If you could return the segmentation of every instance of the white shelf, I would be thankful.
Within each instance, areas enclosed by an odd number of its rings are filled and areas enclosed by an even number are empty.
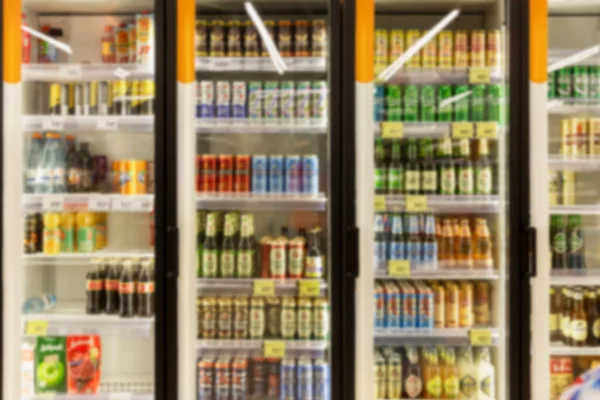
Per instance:
[[[197,342],[197,349],[209,351],[233,351],[242,352],[247,351],[249,352],[262,351],[265,342],[271,339],[259,340],[227,339],[199,339]],[[327,350],[329,346],[329,342],[320,340],[283,340],[286,352],[291,351],[296,353],[301,352],[323,352]],[[283,341],[280,339],[272,339],[273,341]]]
[[[559,355],[564,356],[600,356],[600,347],[576,347],[557,345],[550,345],[550,355],[555,356]]]
[[[489,270],[479,269],[455,268],[451,269],[423,270],[416,270],[412,269],[409,277],[390,277],[385,269],[376,269],[375,274],[375,279],[390,280],[498,280],[500,277],[499,272],[493,269]]]
[[[153,250],[149,249],[144,250],[122,249],[105,248],[94,252],[84,253],[61,253],[54,255],[48,255],[43,253],[25,254],[24,253],[23,258],[27,264],[77,264],[88,263],[97,258],[154,258],[155,254]]]
[[[198,193],[196,204],[197,209],[220,210],[303,210],[325,211],[327,200],[323,193],[316,195],[290,194],[266,194],[244,193]]]
[[[296,134],[326,134],[328,131],[327,122],[322,120],[307,121],[308,123],[276,121],[278,120],[268,121],[251,121],[247,119],[242,119],[238,120],[232,119],[196,119],[196,132],[199,134]]]
[[[201,72],[268,72],[275,73],[277,72],[270,58],[268,57],[196,57],[196,71]],[[282,57],[288,68],[283,77],[288,73],[300,72],[323,73],[327,72],[327,65],[326,58],[322,57]]]
[[[442,329],[413,329],[391,328],[374,328],[374,334],[376,345],[385,344],[395,345],[426,344],[466,345],[469,345],[469,336],[470,328]],[[495,328],[485,328],[491,330],[493,346],[498,345],[500,334],[499,330]]]
[[[22,118],[22,128],[24,132],[37,132],[42,131],[65,132],[109,132],[113,131],[146,132],[152,132],[154,129],[154,115],[106,116],[100,115],[78,116],[38,115],[24,115]]]
[[[600,3],[596,0],[549,0],[548,5],[548,10],[550,14],[571,14],[592,13],[596,13],[600,12]]]
[[[154,76],[153,68],[148,66],[133,64],[68,64],[32,63],[30,64],[22,64],[22,81],[29,81],[60,82],[76,82],[98,80],[96,81],[109,80],[118,80],[125,76],[125,79],[134,80],[152,79]]]
[[[55,335],[59,336],[80,334],[85,335],[108,335],[131,336],[149,336],[153,328],[154,318],[142,318],[138,317],[126,318],[122,318],[117,315],[107,315],[103,314],[93,315],[86,315],[82,309],[78,312],[62,312],[57,309],[57,312],[41,314],[25,314],[22,318],[22,328],[25,335],[27,335],[26,324],[33,323],[47,322],[47,327],[45,335]]]
[[[433,68],[429,69],[423,68],[402,68],[386,83],[391,84],[413,84],[417,85],[426,84],[469,84],[469,68],[457,68],[449,69]],[[502,79],[502,72],[498,69],[493,69],[490,71],[491,83],[501,83]]]
[[[600,115],[600,99],[584,99],[572,98],[560,99],[548,99],[548,114],[558,116],[575,114]]]
[[[411,122],[397,121],[402,123],[403,127],[403,134],[404,138],[440,138],[452,134],[452,124],[456,122],[427,122],[423,121],[419,122]],[[374,134],[377,136],[381,135],[382,127],[382,122],[375,122]],[[500,125],[496,123],[497,127],[496,128],[498,137],[504,129]],[[478,122],[473,122],[473,131],[476,138],[477,134],[477,130]],[[480,122],[484,124],[488,122]]]
[[[583,172],[590,171],[600,171],[600,156],[583,156],[576,158],[567,158],[561,155],[549,155],[549,168],[552,170],[566,170]]]
[[[150,194],[146,195],[129,195],[107,194],[92,193],[88,194],[83,193],[81,194],[23,194],[23,209],[27,212],[47,212],[51,211],[56,212],[71,211],[69,212],[82,211],[111,212],[141,212],[145,213],[153,211],[154,205],[154,195]]]
[[[571,214],[590,215],[600,215],[600,204],[591,204],[589,205],[560,205],[550,206],[550,215],[567,215]]]
[[[569,286],[595,286],[600,285],[600,269],[561,269],[557,270],[552,270],[550,280],[551,285],[562,286],[562,285]]]
[[[245,279],[239,278],[197,278],[197,289],[201,290],[205,292],[209,291],[222,293],[226,291],[235,293],[236,294],[244,294],[251,295],[253,292],[253,282],[257,280],[270,279],[268,278]],[[301,280],[299,279],[286,279],[284,280],[273,280],[275,287],[275,291],[276,295],[298,295],[298,285]],[[320,285],[322,295],[327,287],[327,283],[321,280]]]
[[[22,396],[20,400],[48,400],[49,398],[53,400],[154,400],[154,394],[118,393],[114,393],[83,394],[73,394],[59,393],[50,395],[50,398],[48,395],[30,396]]]
[[[500,203],[499,196],[495,195],[472,195],[468,196],[456,195],[452,196],[438,195],[427,195],[427,202],[428,212],[443,213],[481,214],[484,213],[496,213],[500,211]],[[386,211],[404,210],[406,203],[406,196],[402,195],[385,195],[385,201]]]

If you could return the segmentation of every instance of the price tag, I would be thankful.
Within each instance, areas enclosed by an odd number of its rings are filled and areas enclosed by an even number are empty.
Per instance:
[[[283,358],[285,355],[285,342],[277,340],[269,340],[264,342],[264,358]]]
[[[64,199],[63,207],[64,211],[84,211],[88,210],[89,206],[89,198],[86,196],[76,196],[70,197]]]
[[[320,296],[320,280],[298,280],[298,288],[299,296],[304,297],[316,297]]]
[[[134,198],[125,196],[118,198],[112,200],[111,207],[112,211],[126,212],[130,212],[135,211],[134,204]]]
[[[382,138],[398,139],[403,138],[403,122],[382,122]]]
[[[376,195],[374,199],[374,208],[376,212],[382,212],[386,210],[386,205],[385,196],[380,195]]]
[[[406,212],[422,212],[428,210],[427,201],[427,196],[406,196]]]
[[[136,199],[136,204],[135,208],[137,211],[150,212],[152,211],[153,207],[153,199],[154,198],[145,196],[140,198]]]
[[[96,211],[101,212],[110,210],[110,203],[109,199],[104,196],[99,195],[101,196],[94,196],[90,197],[88,205],[88,209],[91,211]]]
[[[453,138],[460,139],[469,139],[473,137],[473,124],[469,122],[457,122],[452,124],[452,134]]]
[[[490,329],[484,329],[474,328],[469,331],[469,341],[472,346],[492,346],[492,333]]]
[[[118,130],[118,119],[115,117],[101,117],[97,122],[96,126],[96,130],[99,131],[114,131]]]
[[[110,394],[109,395],[108,400],[131,400],[133,399],[133,395],[130,393],[112,393]]]
[[[46,336],[49,324],[48,321],[42,320],[32,320],[30,321],[26,321],[25,328],[25,335],[30,336]]]
[[[489,68],[483,67],[473,67],[469,69],[469,84],[489,84],[491,81],[491,72]]]
[[[273,280],[263,279],[258,280],[253,280],[253,296],[264,297],[269,297],[275,295],[275,283]]]
[[[476,137],[483,139],[497,139],[497,128],[498,124],[495,122],[480,122],[476,124]]]
[[[45,196],[43,200],[43,210],[46,211],[52,211],[56,212],[60,211],[64,211],[65,205],[65,200],[63,196],[59,196],[51,195],[49,196]]]
[[[389,260],[388,263],[388,274],[390,277],[401,278],[405,278],[410,276],[411,271],[410,264],[410,260]]]
[[[49,118],[45,118],[42,122],[42,131],[51,131],[53,132],[64,131],[64,117],[47,117]]]
[[[67,80],[81,80],[82,72],[81,67],[78,65],[66,65],[61,68],[60,73],[62,79]]]

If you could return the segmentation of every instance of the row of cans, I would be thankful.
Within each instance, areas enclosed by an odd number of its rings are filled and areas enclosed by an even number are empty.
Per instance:
[[[505,101],[507,88],[503,85],[442,85],[438,86],[428,85],[376,85],[374,89],[374,118],[376,122],[387,121],[483,121],[505,122]],[[449,98],[461,95],[465,96],[453,102],[448,103]]]
[[[257,399],[304,400],[330,400],[330,367],[327,361],[322,358],[313,359],[303,356],[298,358],[286,357],[282,359],[255,357],[250,357],[243,355],[233,357],[229,355],[217,356],[213,354],[208,354],[199,359],[197,364],[198,382],[198,400],[243,400],[252,398]]]
[[[548,74],[548,98],[569,98],[592,99],[600,99],[600,66],[593,66],[580,65],[572,67],[566,67],[554,72]]]
[[[155,56],[155,42],[154,15],[150,13],[137,14],[134,22],[122,22],[116,27],[109,25],[105,26],[104,30],[104,34],[101,40],[101,50],[102,62],[107,63],[121,63],[123,64],[132,63],[149,66],[153,65]]]
[[[330,330],[330,311],[328,298],[317,298],[313,299],[301,297],[297,298],[291,296],[275,297],[209,297],[197,297],[198,328],[196,337],[204,339],[258,339],[269,338],[274,339],[325,340],[329,338]]]
[[[154,193],[155,177],[154,162],[145,160],[113,160],[111,165],[112,171],[112,192],[127,195],[137,195],[141,194]]]
[[[327,118],[328,106],[328,88],[327,81],[248,81],[218,81],[202,80],[197,83],[197,104],[196,113],[198,118],[213,118],[226,119],[226,118],[275,121],[296,121],[323,120]]]
[[[588,156],[592,156],[596,157],[600,156],[600,118],[570,118],[561,120],[561,128],[560,135],[561,139],[560,154],[565,157],[570,158],[580,158]]]
[[[406,64],[406,68],[447,68],[488,67],[500,67],[502,59],[502,38],[499,30],[473,30],[469,32],[465,30],[450,31],[444,30],[426,44],[422,50],[411,57]],[[383,69],[393,62],[425,35],[428,31],[412,30],[391,30],[377,29],[375,33],[375,69]]]
[[[221,155],[208,154],[196,156],[196,187],[198,192],[242,192],[282,194],[308,194],[315,195],[319,193],[319,157],[315,155],[273,155],[269,156],[263,155]]]
[[[415,328],[419,329],[448,328],[470,328],[476,326],[489,326],[491,322],[490,293],[490,286],[488,282],[482,281],[473,282],[467,281],[456,282],[452,281],[439,282],[435,281],[415,281],[410,283],[405,281],[375,281],[375,328]]]
[[[198,58],[206,56],[217,57],[229,56],[234,57],[269,57],[268,52],[251,21],[228,20],[230,21],[216,20],[209,21],[203,20],[196,20],[195,53]],[[324,19],[316,19],[311,21],[305,20],[280,20],[276,22],[272,20],[265,20],[264,25],[282,57],[305,57],[309,56],[316,57],[325,57],[327,53],[327,27]]]
[[[115,81],[94,81],[82,83],[50,83],[49,89],[48,103],[49,107],[48,112],[52,115],[115,115],[119,116],[132,115],[153,115],[155,111],[154,101],[155,97],[155,80],[117,80]]]

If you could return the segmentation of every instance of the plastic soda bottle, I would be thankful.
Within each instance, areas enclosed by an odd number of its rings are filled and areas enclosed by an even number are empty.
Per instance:
[[[83,253],[90,252],[94,251],[95,247],[95,241],[96,233],[94,217],[94,213],[84,212],[78,212],[77,215],[77,247],[78,251]]]
[[[46,142],[44,147],[42,159],[41,176],[42,183],[40,192],[45,193],[61,193],[65,192],[65,159],[60,141],[60,135],[56,133],[48,133],[46,136]]]
[[[58,254],[61,249],[61,245],[60,214],[56,213],[45,213],[44,215],[43,250],[44,254]]]
[[[76,251],[75,242],[75,234],[74,230],[75,220],[75,213],[64,213],[60,215],[61,221],[60,227],[61,235],[61,242],[60,249],[62,253],[71,253]]]
[[[484,218],[477,218],[476,223],[473,244],[473,250],[474,266],[477,268],[483,268],[490,269],[493,267],[492,248],[492,243],[487,222]]]
[[[41,189],[41,177],[42,179],[41,171],[42,173],[41,166],[43,150],[43,139],[41,133],[33,133],[28,155],[27,160],[27,164],[25,188],[27,193],[38,193]]]

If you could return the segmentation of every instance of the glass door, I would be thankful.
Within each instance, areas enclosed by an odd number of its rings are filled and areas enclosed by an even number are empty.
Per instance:
[[[12,183],[4,204],[4,236],[19,246],[6,246],[7,257],[15,262],[3,266],[11,278],[5,295],[11,307],[7,314],[11,329],[20,333],[5,336],[5,369],[14,370],[13,379],[4,379],[3,386],[19,385],[21,399],[54,398],[151,399],[159,397],[155,380],[157,351],[165,346],[156,344],[155,313],[157,309],[155,281],[161,279],[162,267],[155,264],[155,208],[154,193],[160,190],[155,181],[155,138],[162,132],[155,129],[154,117],[156,109],[155,61],[157,52],[156,26],[162,23],[155,18],[155,1],[56,1],[23,0],[22,6],[4,6],[4,16],[18,22],[21,53],[16,61],[21,77],[11,88],[5,85],[4,100],[12,103],[12,108],[5,108],[3,118],[14,122],[18,129],[5,133],[4,158],[11,166],[4,169],[5,183]],[[19,364],[11,352],[19,348]],[[18,398],[17,391],[12,391],[6,398]]]

